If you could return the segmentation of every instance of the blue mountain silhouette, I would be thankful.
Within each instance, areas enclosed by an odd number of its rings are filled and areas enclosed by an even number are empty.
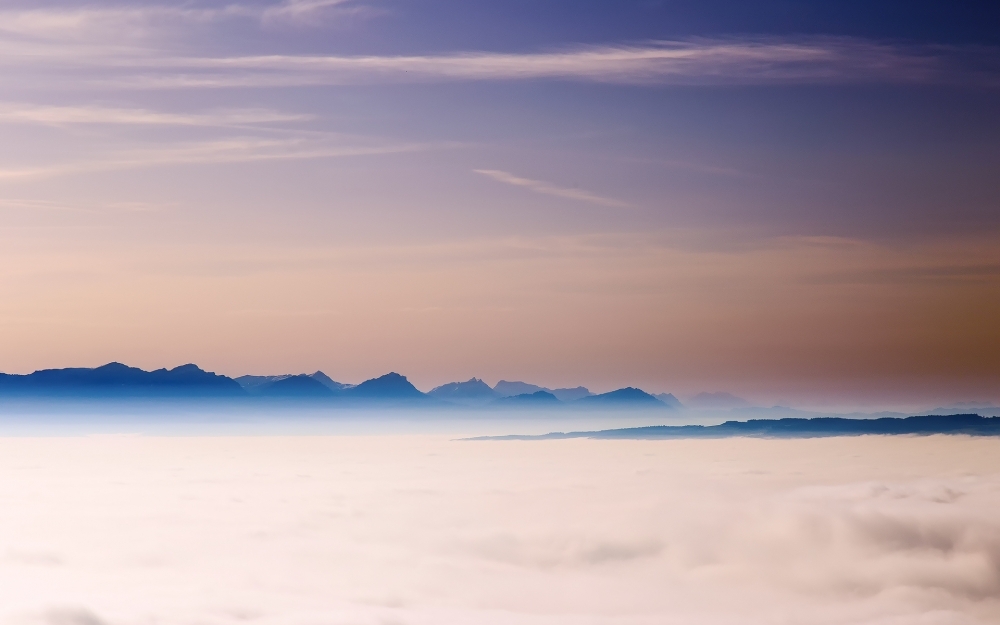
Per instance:
[[[95,368],[74,368],[41,370],[25,375],[0,374],[0,393],[17,395],[68,396],[188,396],[203,397],[210,396],[233,397],[245,395],[245,391],[233,379],[205,371],[192,364],[183,365],[175,368],[146,371],[115,362]]]
[[[573,403],[578,405],[597,406],[622,405],[651,407],[660,408],[665,408],[667,405],[655,397],[637,388],[631,387],[627,387],[606,393],[588,396],[577,400]]]
[[[679,409],[685,407],[672,393],[661,393],[654,396],[665,404],[668,408]]]
[[[453,382],[439,386],[431,390],[428,395],[439,399],[466,404],[479,404],[487,402],[500,395],[479,378],[472,378],[465,382]]]
[[[406,377],[394,372],[369,380],[343,391],[344,396],[354,398],[385,399],[423,399],[428,397],[414,387]]]
[[[302,374],[282,378],[261,386],[256,390],[256,394],[268,397],[282,397],[289,398],[296,397],[311,398],[334,397],[337,393],[326,385],[312,376]]]
[[[295,397],[314,398],[331,397],[339,394],[343,390],[351,386],[334,381],[320,370],[310,375],[302,374],[291,374],[268,376],[243,375],[235,379],[248,393],[253,395],[290,398]]]
[[[835,417],[764,419],[741,421],[729,421],[716,425],[651,426],[605,430],[573,432],[556,432],[540,435],[514,435],[478,437],[470,440],[532,440],[578,438],[611,439],[673,439],[742,437],[765,438],[806,438],[871,435],[927,435],[938,434],[1000,437],[1000,417],[986,417],[976,414],[954,414],[950,415],[927,415],[904,417],[862,418],[856,419]]]
[[[573,388],[561,388],[548,390],[560,401],[567,402],[574,401],[581,398],[591,396],[592,394],[587,387],[580,386]]]
[[[546,391],[538,391],[533,393],[528,393],[499,398],[493,403],[503,406],[547,406],[556,405],[561,403],[557,397],[551,393]]]
[[[534,393],[540,391],[546,391],[550,390],[540,386],[519,381],[512,381],[500,380],[493,388],[499,395],[503,397]]]
[[[663,407],[662,402],[641,390],[629,387],[600,395],[590,395],[585,387],[550,390],[522,382],[500,382],[492,389],[479,378],[442,385],[426,394],[414,387],[405,376],[393,372],[352,386],[334,381],[321,371],[309,374],[262,376],[245,375],[236,379],[206,371],[193,364],[187,364],[171,369],[144,370],[115,362],[94,368],[72,368],[40,370],[26,375],[0,374],[0,397],[70,398],[74,397],[133,398],[151,397],[198,398],[206,397],[245,398],[259,397],[340,402],[348,406],[382,401],[400,405],[416,403],[425,406],[448,402],[459,404],[509,406],[530,405],[539,407],[580,406]],[[504,394],[516,390],[525,390],[505,398]]]
[[[334,391],[341,391],[348,388],[352,385],[345,384],[335,381],[321,371],[317,371],[309,376]]]

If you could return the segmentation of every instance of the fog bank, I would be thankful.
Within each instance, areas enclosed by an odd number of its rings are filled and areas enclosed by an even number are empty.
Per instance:
[[[465,442],[425,436],[203,437],[110,436],[0,439],[0,622],[25,625],[350,624],[755,624],[986,624],[1000,621],[1000,441],[959,437],[873,437],[796,440],[756,440]]]

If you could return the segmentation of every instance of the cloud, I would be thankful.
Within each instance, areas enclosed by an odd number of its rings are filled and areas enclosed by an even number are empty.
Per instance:
[[[307,24],[334,13],[333,9],[355,14],[366,10],[361,5],[345,11],[343,5],[351,4],[353,0],[285,0],[277,3],[227,3],[217,7],[199,6],[193,3],[110,6],[90,5],[0,10],[0,33],[53,41],[99,41],[107,39],[136,42],[158,37],[172,32],[179,26],[194,24],[206,25],[235,20],[257,21],[263,26],[280,22]]]
[[[274,53],[243,55],[200,54],[187,29],[170,26],[179,20],[210,26],[224,17],[251,17],[264,23],[279,20],[310,23],[328,11],[356,10],[342,3],[325,0],[302,0],[266,6],[230,5],[216,9],[168,7],[57,9],[0,12],[0,67],[60,73],[75,68],[86,70],[66,77],[69,83],[93,86],[143,88],[203,88],[359,84],[371,83],[512,80],[560,80],[639,85],[849,84],[866,83],[917,84],[969,82],[997,85],[997,49],[936,46],[908,46],[850,37],[708,38],[623,43],[531,52],[460,51],[434,55],[302,55]]]
[[[312,119],[310,115],[290,114],[261,109],[223,110],[200,113],[176,113],[152,111],[143,109],[132,109],[91,106],[55,106],[11,103],[7,104],[0,103],[0,123],[32,123],[57,126],[75,124],[141,125],[162,126],[233,126],[304,121]]]
[[[6,560],[22,564],[27,564],[39,566],[58,566],[63,564],[63,559],[57,554],[44,551],[34,550],[9,550],[1,560]]]
[[[937,282],[994,282],[1000,280],[1000,263],[990,262],[981,262],[973,264],[947,264],[922,260],[907,266],[873,269],[834,271],[823,275],[811,276],[810,280],[817,284],[887,284]]]
[[[7,210],[42,211],[69,211],[74,212],[83,210],[78,207],[70,206],[66,203],[30,198],[0,198],[0,209]]]
[[[603,206],[617,208],[626,208],[630,205],[622,201],[593,194],[580,189],[559,187],[549,183],[526,178],[519,177],[504,171],[484,169],[475,169],[474,172],[485,175],[497,181],[531,190],[535,192],[556,197],[586,202]]]
[[[793,39],[706,39],[585,47],[552,52],[522,53],[467,52],[432,56],[308,56],[275,55],[218,58],[176,59],[168,62],[195,68],[267,71],[299,74],[302,80],[338,82],[362,82],[384,80],[495,80],[562,79],[629,84],[679,84],[683,85],[885,82],[897,83],[921,83],[944,79],[947,63],[941,50],[906,48],[851,38],[801,38]]]
[[[28,9],[8,9],[0,11],[0,33],[31,38],[42,41],[99,41],[106,38],[116,41],[136,41],[164,31],[174,21],[207,23],[225,17],[246,16],[260,12],[252,12],[245,6],[234,4],[221,9],[197,8],[191,5],[111,6],[59,7]]]
[[[323,56],[277,55],[228,57],[179,57],[158,59],[154,65],[155,73],[120,72],[105,78],[106,84],[142,88],[252,87],[393,82],[431,82],[473,80],[560,80],[641,85],[718,85],[879,83],[920,84],[980,79],[995,83],[995,77],[989,74],[973,76],[955,69],[947,56],[920,50],[909,50],[858,40],[835,40],[755,41],[734,40],[679,42],[597,47],[545,53],[491,53],[471,52],[432,56]],[[136,70],[143,65],[142,59],[136,60]]]
[[[43,544],[67,556],[59,568],[8,559],[0,569],[0,622],[16,625],[102,625],[106,623],[239,624],[355,623],[579,625],[598,622],[619,625],[716,625],[798,623],[825,625],[987,625],[1000,620],[1000,488],[994,440],[958,437],[870,437],[809,440],[454,442],[447,436],[50,436],[0,439],[0,482],[8,507],[0,523],[2,541],[12,549]],[[372,415],[322,419],[326,433],[372,426]],[[284,412],[270,420],[285,428],[302,416]],[[202,422],[233,416],[198,413]]]
[[[265,24],[276,22],[286,22],[311,24],[332,14],[356,14],[370,12],[367,7],[357,5],[350,7],[344,6],[351,4],[351,0],[287,0],[282,3],[264,8],[260,14],[261,21]]]
[[[66,175],[173,165],[240,163],[283,160],[334,158],[406,153],[448,147],[448,144],[423,144],[417,143],[366,145],[339,144],[331,141],[310,141],[294,139],[265,139],[249,137],[235,137],[220,140],[170,144],[94,155],[86,160],[54,164],[5,168],[0,168],[0,180],[43,178]]]
[[[45,625],[106,625],[104,621],[89,610],[76,608],[63,608],[61,609],[52,609],[43,614],[39,621]]]
[[[110,213],[149,213],[161,211],[165,208],[176,206],[171,203],[154,203],[139,201],[79,202],[57,202],[34,198],[8,198],[0,197],[0,211],[35,212],[61,212],[85,214]]]
[[[655,557],[663,551],[663,544],[653,539],[638,539],[627,541],[610,540],[591,537],[573,537],[562,535],[523,537],[507,534],[499,534],[481,539],[465,547],[466,551],[482,558],[523,567],[546,569],[556,567],[584,567]]]

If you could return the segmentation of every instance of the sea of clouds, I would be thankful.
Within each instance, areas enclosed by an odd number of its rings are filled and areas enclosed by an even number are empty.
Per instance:
[[[962,437],[868,437],[803,440],[597,441],[457,441],[439,435],[373,436],[122,436],[0,438],[0,623],[23,625],[169,625],[692,624],[986,624],[1000,621],[1000,440]]]

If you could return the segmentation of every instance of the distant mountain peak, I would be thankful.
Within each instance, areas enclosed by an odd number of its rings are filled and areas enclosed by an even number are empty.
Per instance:
[[[104,371],[127,370],[137,370],[136,368],[130,367],[121,363],[116,361],[112,361],[104,365],[98,366],[92,370],[99,371]]]
[[[493,388],[499,395],[505,397],[526,394],[531,394],[540,391],[550,392],[550,390],[540,386],[519,381],[512,381],[500,380]]]
[[[671,408],[679,409],[685,406],[671,393],[659,393],[654,396],[666,405]]]
[[[321,371],[317,371],[309,376],[309,377],[313,378],[332,390],[341,391],[350,386],[336,381],[335,381]]]
[[[242,387],[247,390],[253,390],[264,385],[272,383],[276,381],[291,377],[291,375],[286,374],[284,375],[273,375],[267,376],[249,375],[245,375],[235,378],[236,382]]]
[[[256,392],[263,396],[294,398],[330,397],[334,395],[334,391],[312,376],[301,374],[290,376],[262,385]]]
[[[344,392],[352,397],[381,399],[407,399],[422,398],[427,396],[411,384],[406,377],[395,372],[391,372],[382,376],[367,380],[354,387],[348,389]]]
[[[573,401],[593,395],[586,387],[579,386],[574,388],[563,388],[553,389],[550,391],[558,400],[565,402]]]
[[[481,379],[474,377],[464,382],[453,382],[439,386],[431,390],[428,395],[441,399],[463,403],[480,403],[488,401],[499,395]]]
[[[349,386],[335,381],[321,371],[317,371],[311,374],[287,374],[268,376],[258,376],[246,375],[235,379],[245,389],[254,395],[292,397],[298,396],[307,397],[319,397],[339,394]],[[295,378],[291,383],[286,381]]]
[[[666,408],[665,404],[654,396],[634,387],[625,387],[620,389],[597,395],[593,395],[577,400],[576,404],[597,406],[604,405],[613,405],[658,408]]]
[[[524,406],[553,405],[561,403],[555,395],[547,391],[542,390],[532,393],[528,393],[498,398],[496,404],[507,406]]]

